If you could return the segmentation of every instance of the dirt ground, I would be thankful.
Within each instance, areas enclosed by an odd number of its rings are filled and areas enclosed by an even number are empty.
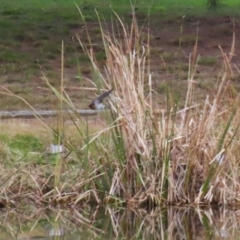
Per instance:
[[[164,100],[167,86],[170,86],[179,103],[183,103],[187,87],[187,81],[189,57],[193,50],[197,38],[198,40],[198,46],[197,50],[200,57],[195,78],[196,82],[196,91],[197,97],[204,99],[207,94],[211,94],[215,83],[219,76],[223,60],[220,48],[229,55],[233,42],[233,32],[235,35],[234,54],[231,63],[234,74],[231,78],[237,89],[240,89],[240,21],[240,17],[233,18],[229,16],[199,17],[192,17],[162,19],[161,16],[155,16],[150,19],[149,26],[144,16],[137,15],[138,21],[141,32],[140,36],[143,40],[143,42],[147,40],[148,29],[150,29],[151,60],[150,60],[153,77],[154,89],[156,93],[155,100],[159,107],[164,107]],[[3,87],[10,89],[13,93],[24,98],[37,109],[52,109],[57,107],[57,100],[54,95],[46,85],[42,73],[46,74],[50,82],[55,86],[59,86],[61,69],[61,57],[59,53],[59,58],[49,59],[47,63],[55,74],[53,75],[48,74],[48,68],[40,66],[37,72],[30,77],[30,81],[26,82],[21,82],[22,77],[21,73],[16,73],[0,76]],[[92,88],[92,85],[84,79],[89,78],[94,82],[93,76],[88,61],[85,59],[80,62],[80,70],[83,81],[79,81],[79,67],[71,63],[65,63],[64,78],[65,76],[65,88],[70,97],[77,108],[87,108],[89,102],[95,96],[95,92],[91,90],[82,90],[82,86]],[[81,58],[83,53],[76,38],[76,33],[86,42],[86,33],[83,29],[83,25],[73,25],[69,29],[68,35],[65,39],[66,50],[65,55],[68,60],[74,57],[76,53],[69,53],[67,46],[74,43]],[[94,46],[93,48],[99,56],[99,66],[104,67],[105,58],[98,22],[88,22],[87,27]],[[0,99],[2,103],[0,106],[2,110],[14,110],[27,108],[24,103],[17,98],[11,96],[1,95]],[[38,46],[34,45],[34,42],[26,39],[20,39],[23,50],[30,55],[35,53]],[[107,28],[111,29],[111,23],[106,23]],[[131,17],[129,14],[127,22],[131,22]],[[54,35],[50,41],[57,40]],[[11,78],[14,81],[6,81]],[[55,44],[59,44],[58,40]]]

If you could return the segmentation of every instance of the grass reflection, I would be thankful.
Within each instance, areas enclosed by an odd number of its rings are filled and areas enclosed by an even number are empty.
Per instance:
[[[219,209],[183,208],[173,207],[165,209],[157,209],[149,211],[145,209],[137,209],[93,208],[89,207],[81,209],[67,209],[63,210],[49,209],[39,209],[33,206],[18,211],[12,210],[1,211],[0,230],[0,238],[3,239],[67,239],[158,239],[196,239],[200,237],[203,239],[223,238],[234,239],[239,235],[239,223],[238,221],[239,211],[221,208]]]

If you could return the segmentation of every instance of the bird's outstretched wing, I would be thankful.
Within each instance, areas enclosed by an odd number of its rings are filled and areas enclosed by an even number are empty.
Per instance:
[[[104,99],[105,98],[109,96],[109,94],[114,90],[112,89],[110,90],[106,92],[105,92],[96,98],[94,101],[97,101],[101,103]]]
[[[105,92],[92,101],[90,105],[88,106],[93,109],[97,108],[96,105],[102,103],[102,102],[104,99],[105,98],[109,96],[109,94],[114,90],[112,89],[110,90],[106,92]]]

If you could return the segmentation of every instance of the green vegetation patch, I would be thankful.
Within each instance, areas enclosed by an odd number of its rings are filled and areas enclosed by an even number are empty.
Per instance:
[[[20,149],[21,151],[26,153],[31,152],[43,152],[44,150],[44,145],[42,141],[38,138],[35,136],[28,134],[30,135],[26,135],[18,134],[11,139],[9,143],[9,147],[13,149]]]

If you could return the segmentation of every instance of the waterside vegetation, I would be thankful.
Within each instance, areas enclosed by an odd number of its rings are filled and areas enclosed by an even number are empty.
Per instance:
[[[53,86],[47,76],[43,76],[46,84],[56,97],[58,104],[59,114],[55,124],[50,124],[39,116],[37,112],[25,99],[2,87],[1,94],[24,102],[33,112],[36,118],[43,126],[45,135],[38,129],[38,134],[27,133],[13,136],[2,133],[0,154],[1,158],[1,201],[4,206],[15,205],[20,200],[32,201],[40,205],[80,206],[86,204],[115,205],[137,207],[152,207],[158,205],[199,205],[203,204],[238,205],[240,197],[239,183],[239,125],[240,121],[239,96],[231,82],[239,70],[231,61],[235,53],[235,36],[233,32],[232,48],[226,53],[219,48],[222,58],[219,74],[211,96],[206,96],[204,101],[195,98],[195,79],[198,63],[198,41],[196,40],[192,53],[189,57],[187,84],[187,90],[183,106],[178,104],[177,100],[170,88],[167,88],[163,110],[154,101],[155,92],[150,65],[151,50],[149,41],[141,38],[141,31],[134,16],[129,28],[117,15],[120,37],[105,30],[99,19],[101,33],[106,59],[104,69],[98,66],[94,51],[91,47],[91,40],[86,28],[89,44],[85,44],[78,35],[79,43],[90,62],[97,81],[91,82],[93,89],[114,89],[109,100],[109,111],[99,112],[99,119],[93,122],[78,115],[74,104],[65,89],[64,68],[64,43],[62,47],[62,65],[60,86]],[[46,143],[64,146],[64,152],[53,154],[45,151]],[[66,126],[65,118],[60,111],[66,108],[74,112],[67,117],[71,124]]]

